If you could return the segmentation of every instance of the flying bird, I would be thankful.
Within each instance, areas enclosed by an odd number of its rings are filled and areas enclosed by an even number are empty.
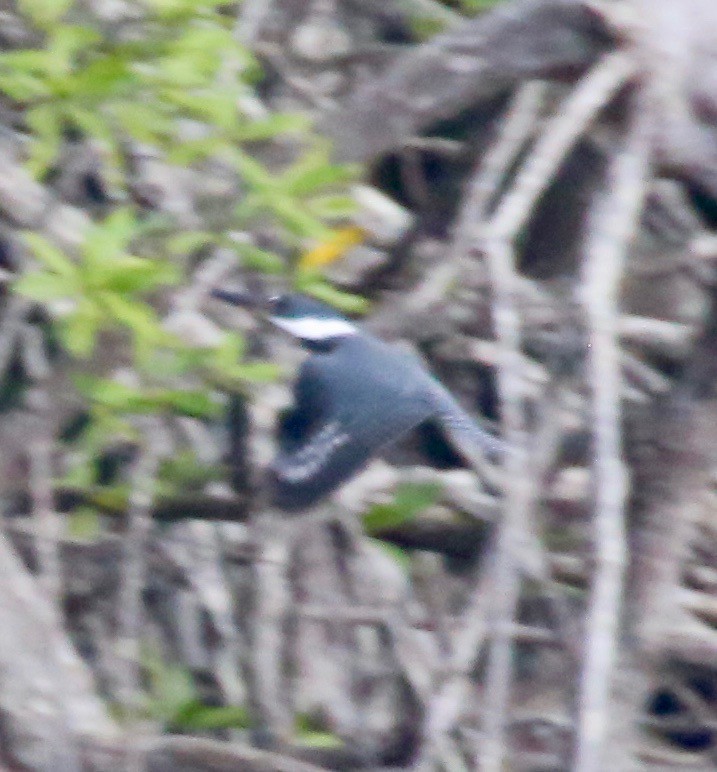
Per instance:
[[[351,478],[387,446],[427,421],[435,422],[461,456],[494,460],[501,455],[502,442],[479,425],[460,405],[446,388],[428,372],[420,359],[370,334],[326,304],[303,295],[290,293],[269,298],[264,310],[271,323],[295,337],[310,354],[301,366],[293,390],[293,406],[280,417],[278,432],[278,450],[269,471],[274,503],[284,510],[297,510],[311,507]],[[212,296],[235,305],[251,305],[246,294],[215,288]]]

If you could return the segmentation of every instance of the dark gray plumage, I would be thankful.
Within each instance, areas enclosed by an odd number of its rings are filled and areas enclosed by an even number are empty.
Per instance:
[[[352,477],[386,446],[426,421],[435,421],[461,454],[467,449],[491,457],[500,452],[501,441],[484,430],[425,368],[419,359],[364,332],[328,306],[300,295],[284,295],[271,301],[269,311],[271,321],[297,337],[312,353],[301,366],[294,388],[294,404],[279,421],[278,452],[269,470],[274,503],[283,509],[292,510],[310,507]],[[215,295],[231,302],[231,293],[219,290]]]

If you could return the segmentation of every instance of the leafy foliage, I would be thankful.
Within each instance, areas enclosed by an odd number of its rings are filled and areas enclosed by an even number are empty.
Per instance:
[[[242,335],[217,331],[217,340],[199,346],[183,339],[163,322],[162,314],[189,273],[196,256],[229,249],[247,270],[283,275],[298,288],[353,312],[365,309],[364,300],[332,288],[320,271],[324,264],[307,266],[298,256],[320,249],[337,259],[355,240],[334,245],[354,207],[346,186],[358,169],[331,163],[327,144],[311,134],[306,117],[292,114],[272,114],[257,101],[253,89],[262,72],[253,56],[236,40],[234,10],[220,0],[143,0],[139,16],[129,16],[109,25],[73,0],[21,0],[18,7],[38,32],[34,47],[0,52],[0,92],[24,122],[27,139],[27,168],[38,179],[50,179],[68,141],[87,140],[102,151],[102,176],[112,195],[104,216],[91,224],[76,250],[66,250],[34,230],[23,234],[32,264],[14,283],[14,290],[48,309],[58,344],[74,358],[74,368],[92,370],[107,341],[118,342],[135,377],[130,383],[80,373],[73,381],[87,404],[90,423],[80,435],[75,464],[67,479],[86,489],[97,485],[92,463],[116,441],[137,441],[131,417],[143,414],[172,414],[213,419],[222,407],[216,389],[243,390],[249,384],[273,380],[281,373],[272,363],[247,359]],[[206,171],[208,162],[236,181],[237,202],[197,230],[179,230],[170,215],[147,212],[142,202],[133,202],[131,149],[148,146],[163,163]],[[270,246],[255,242],[254,231],[271,230]],[[274,139],[280,141],[282,153],[270,153]]]
[[[124,208],[114,211],[103,223],[94,225],[81,247],[79,259],[73,260],[65,255],[47,239],[37,233],[27,232],[24,238],[45,270],[24,274],[15,284],[15,291],[39,301],[69,301],[59,325],[61,338],[67,350],[76,356],[85,358],[93,354],[99,331],[116,326],[125,327],[132,333],[139,361],[146,360],[155,345],[169,342],[169,336],[163,331],[153,310],[139,299],[140,295],[162,286],[176,283],[180,277],[177,267],[166,261],[141,258],[128,252],[129,245],[141,231],[132,210]]]
[[[193,732],[233,728],[245,728],[249,726],[249,718],[247,710],[240,706],[212,706],[204,704],[200,699],[191,674],[185,667],[165,663],[156,651],[146,649],[143,658],[144,667],[149,683],[149,692],[146,704],[146,714],[159,721],[168,729],[189,731]]]
[[[380,536],[380,532],[400,525],[405,522],[414,518],[437,501],[443,488],[437,483],[405,483],[397,489],[392,502],[373,505],[363,517],[363,524],[367,533]]]
[[[45,33],[37,48],[0,52],[0,91],[23,109],[30,140],[28,168],[40,178],[53,168],[67,135],[80,134],[106,150],[106,175],[120,191],[125,186],[126,142],[135,142],[155,148],[171,165],[198,165],[212,158],[235,172],[245,189],[230,221],[220,223],[216,233],[202,233],[204,244],[226,244],[225,232],[248,228],[265,219],[278,226],[284,245],[284,257],[246,244],[236,250],[247,267],[273,271],[291,270],[285,256],[331,237],[331,225],[345,220],[353,211],[353,202],[341,186],[358,173],[355,167],[336,165],[329,160],[327,144],[310,134],[304,116],[257,111],[252,89],[261,72],[252,55],[235,40],[232,17],[221,10],[227,4],[213,0],[147,0],[140,33],[130,23],[113,30],[73,22],[73,1],[54,4],[36,0],[26,0],[22,8]],[[259,143],[295,135],[306,149],[284,168],[269,168],[252,149]]]
[[[472,15],[486,11],[507,0],[460,0],[460,7],[463,12],[469,15]]]

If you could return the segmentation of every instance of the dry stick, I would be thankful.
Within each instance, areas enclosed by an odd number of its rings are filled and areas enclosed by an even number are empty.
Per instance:
[[[632,62],[620,52],[606,57],[585,76],[564,103],[559,113],[549,122],[511,190],[499,207],[486,231],[485,241],[494,291],[493,313],[497,336],[502,349],[498,376],[507,451],[505,462],[506,478],[509,482],[506,494],[504,522],[500,528],[496,569],[496,584],[501,591],[497,612],[496,635],[489,660],[485,733],[482,768],[490,771],[502,769],[505,753],[504,734],[509,692],[511,652],[510,629],[519,592],[518,556],[524,532],[533,543],[537,538],[528,522],[527,511],[534,488],[526,475],[527,453],[522,404],[520,340],[520,318],[515,304],[517,280],[512,243],[522,230],[539,197],[551,181],[560,164],[585,129],[621,86],[633,70]]]
[[[458,275],[461,258],[468,254],[475,241],[475,228],[485,215],[492,197],[496,195],[511,165],[534,131],[537,117],[545,95],[546,85],[539,82],[530,82],[519,89],[513,98],[502,124],[499,136],[483,158],[478,172],[472,180],[465,203],[459,215],[449,257],[408,297],[406,313],[421,312],[444,299],[446,293]]]
[[[545,93],[545,87],[537,83],[529,83],[521,88],[513,99],[498,139],[486,155],[472,183],[459,220],[450,256],[437,277],[433,277],[412,295],[412,300],[417,302],[416,309],[440,300],[458,272],[460,259],[468,254],[475,241],[476,228],[484,216],[491,199],[497,192],[510,166],[533,132],[537,115]],[[477,649],[486,632],[487,599],[486,584],[488,576],[486,564],[475,585],[464,616],[466,623],[464,629],[457,638],[449,667],[455,675],[444,682],[429,704],[425,731],[426,745],[417,766],[422,769],[431,766],[435,753],[442,750],[442,738],[450,729],[466,696],[469,686],[466,673],[477,654]]]
[[[493,241],[500,249],[521,230],[536,202],[549,183],[563,159],[599,111],[625,82],[634,68],[628,57],[618,53],[607,56],[590,71],[567,99],[556,117],[549,122],[530,157],[518,176],[515,185],[496,212],[492,226]],[[428,707],[425,725],[425,746],[416,767],[420,769],[431,769],[432,754],[440,745],[443,735],[450,730],[457,717],[468,687],[465,677],[457,676],[447,680],[434,695]],[[487,593],[493,565],[488,561],[474,587],[465,613],[466,625],[456,644],[453,656],[456,673],[463,674],[474,659],[486,633]],[[517,285],[514,277],[513,286],[509,288],[508,303],[512,301]],[[499,328],[507,338],[511,333],[502,327],[503,321],[501,316]],[[505,263],[498,258],[499,271]],[[514,479],[524,475],[522,468]],[[521,490],[521,497],[528,493]],[[519,460],[524,453],[518,452]],[[503,245],[497,240],[502,237]]]
[[[340,639],[346,656],[347,681],[352,698],[342,716],[339,725],[344,735],[350,737],[358,747],[361,758],[366,766],[379,763],[380,755],[375,736],[367,729],[367,711],[371,708],[356,697],[360,692],[361,673],[360,657],[362,650],[361,637],[354,627],[335,617],[332,622],[336,629],[335,638]],[[334,525],[333,552],[334,571],[337,578],[337,588],[344,607],[353,608],[361,602],[362,594],[362,568],[361,564],[363,531],[360,522],[349,513],[339,511]]]
[[[119,604],[118,641],[122,666],[122,676],[120,689],[121,701],[130,714],[138,708],[138,702],[141,691],[141,676],[139,668],[139,640],[142,623],[142,593],[145,577],[146,546],[152,523],[151,514],[154,485],[161,457],[165,451],[164,444],[166,439],[157,419],[149,419],[142,423],[145,445],[133,469],[128,510],[129,521],[122,575]],[[132,772],[143,769],[143,762],[136,743],[129,743],[125,769]]]
[[[148,738],[144,744],[144,748],[149,768],[154,769],[170,769],[195,770],[199,772],[236,772],[240,769],[244,772],[326,772],[325,768],[287,755],[260,750],[244,744],[227,742],[203,737],[193,737],[167,734]]]
[[[6,301],[2,317],[0,321],[0,377],[4,378],[7,370],[10,365],[18,340],[24,329],[24,320],[32,306],[31,300],[15,295],[11,295]]]
[[[463,615],[464,627],[455,637],[455,641],[450,661],[447,666],[447,671],[451,674],[431,697],[427,707],[424,734],[424,741],[420,756],[414,768],[423,772],[435,769],[435,757],[443,750],[446,736],[452,728],[468,693],[470,685],[467,674],[477,655],[477,651],[487,634],[487,619],[491,596],[495,590],[493,549],[487,549],[486,559],[481,563],[478,576],[471,593],[468,605]]]
[[[285,640],[284,633],[290,602],[287,573],[290,554],[289,544],[293,523],[287,523],[278,512],[267,509],[256,516],[251,525],[252,538],[256,547],[256,554],[252,564],[252,606],[250,614],[244,614],[248,640],[247,683],[248,694],[254,716],[258,723],[255,743],[272,746],[278,741],[289,741],[293,717],[287,701],[288,693],[284,669]]]
[[[37,433],[29,447],[30,474],[29,478],[36,528],[36,549],[40,573],[40,579],[49,598],[56,603],[60,600],[61,576],[58,541],[62,530],[60,519],[55,511],[52,472],[53,435],[52,426],[53,405],[48,387],[44,382],[51,373],[51,367],[44,352],[41,332],[33,325],[23,322],[21,330],[21,352],[25,369],[31,379],[40,385],[31,394],[37,427]]]
[[[61,576],[58,541],[61,531],[60,519],[55,511],[52,481],[52,453],[53,443],[50,427],[45,419],[41,436],[31,443],[29,450],[30,470],[30,484],[32,492],[34,518],[37,527],[36,546],[41,583],[48,598],[55,604],[60,600]]]
[[[506,485],[503,518],[499,527],[494,581],[497,591],[493,609],[495,628],[488,663],[484,733],[480,767],[487,772],[498,772],[503,769],[506,752],[504,737],[509,692],[512,651],[511,631],[520,590],[520,563],[521,529],[527,518],[527,509],[535,491],[526,469],[528,463],[527,438],[524,419],[520,340],[520,317],[513,290],[516,277],[514,248],[504,239],[488,242],[486,253],[491,272],[493,289],[493,317],[501,353],[499,360],[498,379],[504,439],[506,443],[504,466]]]
[[[502,124],[499,136],[483,158],[479,174],[472,180],[465,205],[459,216],[457,232],[451,251],[451,259],[456,260],[466,255],[475,244],[477,228],[489,211],[493,200],[499,192],[511,167],[520,153],[538,129],[538,119],[548,91],[548,83],[541,81],[530,81],[521,86],[513,98]]]
[[[549,121],[511,189],[494,215],[490,234],[492,238],[517,235],[526,224],[539,198],[549,185],[564,159],[594,119],[635,71],[637,65],[623,52],[615,52],[606,56],[585,75],[558,109],[555,116]]]
[[[3,718],[3,757],[11,757],[24,768],[46,769],[61,772],[76,772],[82,768],[80,744],[88,751],[92,743],[112,745],[119,741],[120,730],[105,710],[104,702],[96,695],[91,670],[78,656],[66,634],[56,606],[50,603],[3,533],[0,537],[0,630],[0,666],[2,670],[2,689],[0,693],[0,708]]]
[[[625,528],[623,518],[627,487],[626,474],[621,458],[621,379],[618,336],[619,328],[618,294],[627,250],[638,225],[645,194],[650,152],[649,123],[653,117],[641,101],[633,103],[633,121],[626,146],[612,162],[610,188],[596,209],[591,236],[586,249],[585,284],[585,305],[590,327],[590,348],[588,363],[593,392],[596,508],[595,519],[596,569],[586,624],[587,643],[581,683],[575,766],[576,772],[590,772],[601,769],[608,726],[612,680],[616,658],[626,559]]]

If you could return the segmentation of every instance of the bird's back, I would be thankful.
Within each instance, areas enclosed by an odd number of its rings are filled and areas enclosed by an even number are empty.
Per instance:
[[[418,362],[398,349],[375,338],[364,335],[347,337],[330,351],[313,354],[302,365],[295,388],[295,407],[281,420],[279,450],[272,471],[277,505],[289,509],[309,506],[353,475],[386,445],[396,440],[426,419],[434,412],[424,380],[426,376]]]

